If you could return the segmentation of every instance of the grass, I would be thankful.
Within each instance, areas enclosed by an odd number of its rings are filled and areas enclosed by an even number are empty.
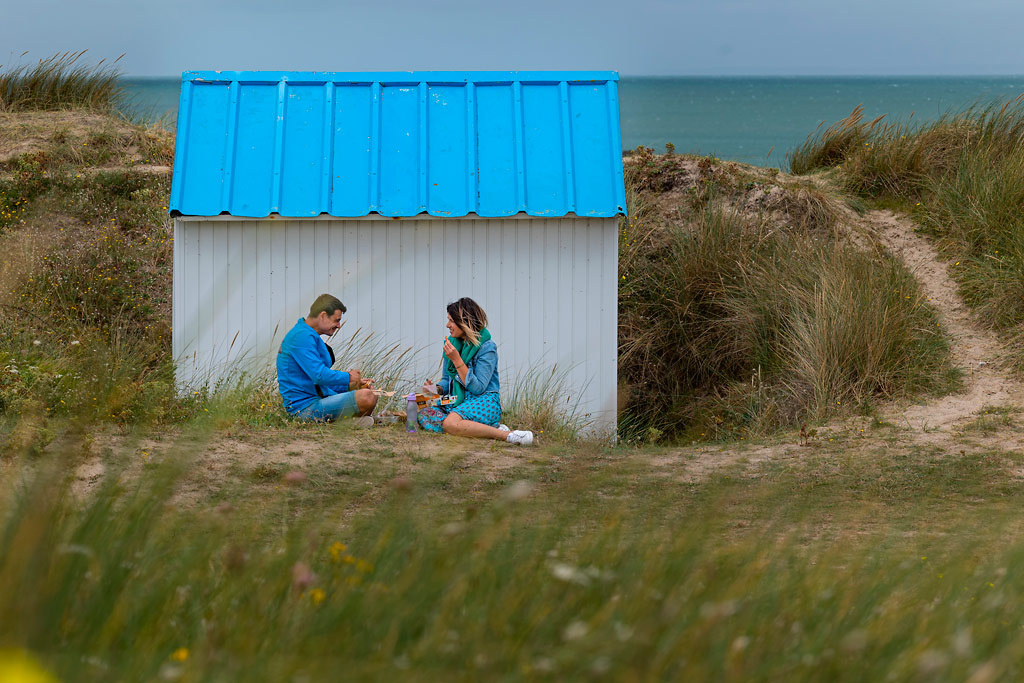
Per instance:
[[[560,367],[556,365],[549,367],[534,367],[505,381],[508,387],[503,403],[503,420],[518,429],[529,429],[546,439],[556,439],[564,441],[573,441],[591,425],[590,417],[582,412],[579,404],[580,394],[574,395],[569,383],[569,375],[572,368]]]
[[[961,427],[961,432],[974,432],[991,433],[998,432],[1001,428],[1016,426],[1016,415],[1021,411],[1013,406],[986,406],[978,413],[976,418],[968,422]]]
[[[763,433],[840,413],[869,410],[875,400],[946,391],[957,383],[948,363],[946,338],[915,279],[899,261],[859,246],[837,230],[834,203],[798,183],[782,189],[774,215],[737,210],[746,203],[743,186],[710,170],[688,194],[689,202],[672,221],[662,221],[643,205],[654,195],[641,189],[665,183],[649,176],[666,174],[656,166],[633,164],[629,170],[633,192],[630,215],[622,221],[620,243],[620,375],[627,389],[624,430],[628,438],[648,439],[666,434],[701,440]]]
[[[921,449],[883,448],[871,457],[859,457],[845,447],[817,446],[803,460],[769,463],[756,475],[726,468],[684,486],[638,464],[643,452],[577,449],[569,458],[540,452],[504,473],[497,485],[463,467],[460,454],[416,460],[413,440],[396,439],[376,457],[337,455],[353,437],[331,431],[317,437],[330,455],[305,466],[306,479],[288,478],[287,455],[247,469],[187,505],[177,497],[203,478],[204,461],[194,461],[209,433],[198,430],[168,442],[145,462],[117,451],[105,457],[108,473],[86,497],[71,493],[64,471],[78,445],[9,464],[0,497],[0,651],[17,652],[59,677],[72,680],[178,678],[273,680],[296,677],[329,678],[342,666],[351,677],[421,679],[457,677],[561,680],[592,677],[751,680],[861,680],[881,677],[963,679],[984,669],[996,680],[1019,674],[1021,580],[1012,570],[1024,551],[1015,511],[1023,490],[1007,473],[1015,457],[991,452],[954,457]]]
[[[96,64],[83,63],[86,50],[78,52],[66,52],[57,54],[32,64],[10,66],[0,73],[0,112],[16,112],[63,109],[83,109],[115,113],[123,103],[124,93],[118,82],[119,74],[115,66],[120,57],[105,67],[103,60]]]
[[[924,230],[934,236],[950,261],[950,272],[959,284],[961,294],[982,320],[1013,343],[1020,338],[1024,316],[1024,223],[1019,210],[1024,194],[1024,100],[1020,98],[949,113],[932,122],[913,125],[909,122],[866,124],[855,116],[837,123],[825,134],[813,137],[792,154],[791,165],[795,173],[829,168],[846,188],[864,198],[911,213]],[[841,153],[832,153],[834,137],[859,141],[841,146]],[[1017,350],[1013,355],[1018,366],[1024,366],[1024,356]]]

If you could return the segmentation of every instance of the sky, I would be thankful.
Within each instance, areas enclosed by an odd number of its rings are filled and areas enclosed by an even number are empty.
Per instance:
[[[175,76],[186,70],[313,70],[336,71],[568,69],[616,70],[623,75],[1024,75],[1024,56],[1019,37],[1024,27],[1024,3],[1019,0],[608,0],[361,0],[178,0],[172,2],[149,0],[0,0],[0,64],[22,63],[65,51],[87,49],[88,60],[113,59],[124,54],[117,66],[125,76]]]

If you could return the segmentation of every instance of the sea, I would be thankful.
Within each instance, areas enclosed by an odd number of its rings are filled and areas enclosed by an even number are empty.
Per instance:
[[[670,142],[678,153],[691,152],[762,166],[787,168],[787,154],[817,130],[849,115],[856,106],[863,106],[865,120],[885,115],[887,121],[925,123],[945,114],[1013,99],[1024,93],[1024,76],[786,77],[623,77],[619,82],[620,114],[623,150],[634,149],[640,145],[662,151]],[[124,78],[124,84],[132,111],[140,118],[163,121],[172,127],[176,119],[180,78]]]

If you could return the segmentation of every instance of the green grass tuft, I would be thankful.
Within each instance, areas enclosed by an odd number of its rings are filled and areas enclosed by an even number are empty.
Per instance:
[[[124,100],[124,92],[119,83],[119,73],[115,65],[119,58],[105,67],[102,60],[94,65],[82,63],[86,50],[78,52],[64,52],[39,61],[34,64],[9,67],[0,74],[0,112],[15,112],[68,109],[83,109],[113,113],[118,111]]]

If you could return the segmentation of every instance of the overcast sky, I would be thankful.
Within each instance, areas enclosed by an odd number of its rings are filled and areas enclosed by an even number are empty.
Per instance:
[[[93,61],[125,54],[119,65],[125,75],[172,76],[189,69],[333,70],[610,69],[625,75],[799,75],[1024,74],[1024,2],[1020,0],[585,0],[361,0],[160,0],[0,0],[0,64],[38,58],[66,50],[88,49]]]

